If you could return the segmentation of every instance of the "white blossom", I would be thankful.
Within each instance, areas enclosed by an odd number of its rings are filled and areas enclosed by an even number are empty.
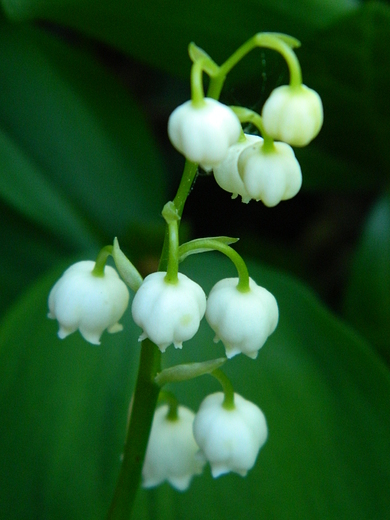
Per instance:
[[[58,336],[62,339],[78,329],[84,338],[92,344],[100,344],[100,338],[105,328],[111,333],[120,331],[123,327],[118,322],[127,308],[129,299],[129,292],[125,284],[119,277],[114,268],[105,265],[104,276],[95,276],[92,272],[96,263],[92,261],[81,261],[68,268],[53,287],[49,295],[48,303],[49,309],[48,318],[57,319],[59,326]]]
[[[276,328],[279,316],[278,307],[275,297],[266,289],[257,285],[255,281],[250,278],[250,291],[242,292],[237,288],[238,278],[228,278],[219,281],[212,289],[207,300],[206,319],[216,334],[214,341],[222,340],[225,347],[227,357],[231,358],[241,352],[254,360],[258,356],[258,351]]]
[[[195,163],[200,163],[204,169],[209,170],[222,161],[227,154],[229,146],[237,142],[241,132],[241,127],[239,119],[230,108],[216,100],[209,98],[205,98],[204,103],[199,106],[191,101],[186,102],[175,109],[168,120],[168,134],[173,146],[189,160]]]
[[[302,175],[300,166],[291,147],[288,144],[280,142],[274,142],[272,149],[268,149],[261,143],[257,143],[248,147],[240,154],[238,162],[238,170],[246,190],[250,197],[256,200],[261,200],[266,206],[271,207],[275,206],[282,200],[286,200],[295,196],[298,192],[302,183]]]
[[[202,288],[182,273],[178,273],[178,280],[176,284],[169,283],[164,280],[166,272],[156,272],[147,276],[133,299],[132,308],[133,320],[144,330],[139,340],[148,338],[156,344],[163,353],[172,342],[176,348],[182,348],[182,342],[191,339],[197,332],[200,322],[204,315],[206,307],[206,297]]]
[[[282,86],[275,89],[265,103],[262,112],[263,123],[265,131],[273,138],[287,143],[293,146],[305,146],[318,135],[323,123],[323,108],[320,96],[313,90],[304,85],[295,87],[287,86]]]
[[[193,428],[195,439],[200,449],[200,455],[210,463],[212,474],[214,478],[229,472],[234,472],[244,476],[254,465],[259,451],[267,439],[268,431],[265,417],[262,411],[253,403],[234,393],[234,401],[235,405],[233,409],[227,409],[223,406],[224,396],[223,392],[217,392],[206,397],[202,403],[195,417]]]
[[[242,151],[254,143],[262,143],[263,139],[260,137],[255,135],[245,134],[245,140],[241,140],[231,146],[228,151],[227,155],[221,163],[213,168],[214,176],[216,181],[221,188],[228,192],[232,193],[232,198],[236,198],[240,194],[243,203],[248,203],[251,199],[238,172],[238,159]]]
[[[168,405],[163,405],[155,411],[142,472],[143,488],[149,488],[157,486],[166,480],[175,488],[181,491],[186,490],[189,486],[193,476],[201,473],[205,462],[195,456],[198,451],[198,447],[194,439],[192,427],[195,414],[186,407],[178,406],[177,412],[178,418],[173,420],[168,417]]]

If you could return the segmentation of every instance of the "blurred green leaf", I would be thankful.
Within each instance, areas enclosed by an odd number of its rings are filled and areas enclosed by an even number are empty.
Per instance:
[[[375,346],[388,363],[390,363],[390,196],[388,193],[377,201],[368,217],[355,255],[344,301],[344,314],[353,326]]]
[[[260,453],[255,467],[244,479],[234,474],[213,480],[207,467],[202,477],[195,477],[188,492],[181,494],[173,490],[166,484],[152,492],[140,491],[135,518],[163,520],[184,518],[188,520],[203,518],[206,511],[208,518],[219,520],[265,518],[292,520],[318,518],[322,520],[385,519],[390,506],[389,488],[390,482],[390,417],[388,413],[388,400],[390,393],[390,374],[368,345],[327,311],[306,288],[283,275],[265,270],[254,264],[248,264],[251,276],[277,296],[280,310],[280,320],[277,330],[269,339],[255,361],[239,355],[222,367],[232,380],[236,392],[257,403],[265,412],[269,428],[269,439]],[[224,353],[223,345],[212,343],[213,334],[204,323],[198,336],[180,352],[169,349],[163,359],[168,364],[217,357]],[[221,277],[235,275],[233,268],[219,258],[205,256],[200,259],[191,258],[182,263],[184,271],[207,291]],[[183,402],[196,410],[205,395],[220,390],[213,378],[205,376],[200,379],[170,386]]]
[[[0,327],[0,407],[1,411],[0,446],[0,517],[10,519],[91,519],[103,518],[109,502],[120,463],[120,456],[124,441],[127,411],[137,368],[139,349],[137,341],[137,331],[127,315],[123,320],[124,332],[112,335],[104,333],[101,346],[97,347],[85,342],[77,332],[61,342],[56,336],[57,324],[46,318],[48,292],[60,274],[58,270],[34,286],[9,313]]]
[[[47,178],[29,160],[21,149],[0,129],[0,193],[2,198],[27,218],[55,233],[61,233],[63,240],[75,243],[78,247],[83,248],[97,244],[91,232],[83,218]]]
[[[238,3],[234,0],[199,0],[194,3],[172,0],[162,2],[154,0],[143,3],[128,0],[102,1],[84,0],[2,0],[5,12],[14,20],[43,19],[71,27],[105,42],[153,66],[175,74],[188,75],[190,64],[187,52],[188,42],[193,41],[210,53],[217,62],[227,59],[229,52],[233,52],[236,47],[259,31],[273,31],[290,33],[300,39],[306,37],[314,31],[327,26],[340,17],[356,9],[359,4],[358,0],[299,0],[291,3],[281,0],[242,0]]]
[[[164,199],[164,171],[142,113],[126,91],[112,76],[87,53],[63,43],[60,39],[33,28],[20,27],[2,23],[0,35],[0,125],[3,129],[3,163],[5,170],[1,185],[4,198],[30,217],[63,235],[78,234],[78,245],[85,234],[85,219],[97,237],[120,235],[133,222],[157,219]]]
[[[242,356],[235,357],[224,366],[238,393],[255,402],[265,411],[269,427],[269,440],[260,453],[256,466],[245,479],[232,474],[212,481],[207,467],[203,476],[195,478],[188,492],[181,494],[164,485],[153,492],[140,491],[134,519],[202,519],[206,511],[209,519],[233,519],[274,518],[290,520],[306,518],[337,519],[385,519],[390,506],[388,491],[390,480],[390,419],[387,402],[390,391],[390,374],[367,344],[330,314],[306,288],[282,275],[249,263],[250,275],[276,295],[280,309],[280,324],[254,361]],[[133,383],[139,349],[136,344],[139,330],[130,323],[128,312],[124,332],[111,336],[105,333],[101,348],[84,343],[77,333],[62,341],[56,339],[56,323],[45,319],[47,295],[58,271],[34,286],[4,320],[0,329],[0,406],[2,421],[0,432],[0,509],[8,520],[42,518],[97,520],[104,518],[115,482],[124,435],[128,401]],[[211,331],[204,322],[199,334],[180,351],[169,348],[163,359],[165,365],[209,359],[224,355],[222,344],[213,345]],[[220,257],[212,254],[189,258],[182,264],[185,272],[208,290],[221,277],[235,275],[233,266]],[[196,409],[206,394],[220,389],[211,376],[170,386],[183,403]]]
[[[299,153],[306,175],[308,185],[331,188],[380,190],[389,181],[390,153],[388,138],[390,131],[390,107],[388,101],[388,93],[390,89],[390,7],[387,3],[371,1],[365,3],[357,10],[342,18],[326,29],[318,32],[311,41],[305,42],[298,54],[301,59],[304,82],[319,92],[324,104],[324,125],[319,136],[311,146]],[[306,160],[309,167],[304,168]]]

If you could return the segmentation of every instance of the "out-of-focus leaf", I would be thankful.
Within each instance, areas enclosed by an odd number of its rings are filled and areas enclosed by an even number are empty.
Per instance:
[[[23,215],[54,233],[60,233],[62,239],[76,245],[81,248],[85,248],[96,243],[90,229],[83,218],[50,182],[32,163],[9,137],[0,129],[0,195],[6,201]]]
[[[271,518],[290,520],[312,518],[349,520],[354,517],[360,520],[385,518],[390,506],[388,490],[390,483],[390,417],[388,413],[388,400],[390,393],[390,376],[385,367],[367,344],[326,310],[307,289],[281,275],[266,271],[253,264],[249,264],[251,276],[277,296],[280,312],[280,320],[277,330],[269,339],[255,361],[238,355],[222,367],[231,378],[236,392],[259,405],[266,415],[269,428],[269,439],[260,453],[255,467],[245,479],[232,474],[213,480],[207,466],[202,477],[195,477],[188,492],[182,494],[173,490],[166,484],[152,492],[140,491],[135,518],[165,520],[174,518],[199,519],[207,512],[209,518],[221,520]],[[209,255],[197,258],[191,257],[182,264],[184,271],[207,291],[221,277],[234,275],[234,270],[224,262]],[[163,359],[167,364],[216,357],[223,355],[224,347],[212,343],[213,333],[203,325],[200,333],[179,352],[169,349]],[[206,394],[220,390],[218,383],[209,376],[170,387],[184,403],[196,410]]]
[[[390,392],[390,375],[380,360],[366,343],[329,313],[306,288],[282,275],[249,263],[251,276],[276,295],[280,310],[280,324],[254,361],[241,355],[227,362],[224,367],[236,391],[262,408],[268,420],[269,439],[260,453],[255,467],[245,479],[232,474],[212,481],[208,467],[200,478],[196,476],[188,492],[181,494],[164,485],[155,491],[139,493],[134,518],[156,520],[178,518],[197,520],[207,514],[209,518],[220,520],[271,518],[290,520],[309,518],[359,520],[386,518],[390,505],[388,490],[390,483],[390,420],[387,403]],[[139,330],[126,319],[124,332],[110,336],[105,332],[101,348],[84,343],[77,332],[63,341],[56,339],[56,324],[45,318],[47,293],[59,272],[32,288],[4,320],[0,328],[0,409],[2,420],[0,432],[0,509],[8,520],[55,518],[59,520],[103,520],[114,488],[124,436],[128,401],[133,383],[138,354],[137,337]],[[203,322],[200,332],[178,352],[170,346],[163,358],[165,366],[186,362],[213,359],[224,354],[222,344],[214,345],[212,331]],[[211,254],[192,257],[183,263],[184,271],[208,291],[219,278],[235,275],[234,268],[223,258]],[[182,402],[196,410],[206,394],[220,390],[217,382],[208,375],[198,379],[170,386]]]
[[[1,411],[0,446],[0,517],[10,519],[27,520],[35,518],[81,520],[104,518],[118,470],[125,434],[127,411],[137,367],[139,351],[136,328],[130,319],[129,311],[123,320],[124,332],[110,335],[106,331],[102,337],[102,345],[97,347],[84,341],[78,332],[63,340],[56,338],[57,324],[46,318],[48,291],[61,273],[57,271],[34,286],[9,313],[0,326],[0,407]]]
[[[40,228],[22,218],[9,208],[0,204],[0,221],[3,223],[0,228],[0,241],[3,245],[0,257],[0,320],[14,298],[26,290],[33,280],[40,276],[54,265],[58,264],[69,251],[62,241],[56,239],[53,235],[46,233]]]
[[[352,323],[356,329],[372,343],[390,364],[390,197],[387,193],[374,206],[367,220],[355,255],[346,293],[344,305],[344,315]]]
[[[218,62],[227,58],[229,53],[255,33],[261,31],[273,31],[290,33],[300,40],[316,30],[327,26],[340,17],[356,9],[360,2],[356,0],[298,0],[294,2],[287,2],[283,0],[243,0],[238,3],[234,0],[199,0],[194,3],[172,0],[162,2],[154,0],[143,3],[128,0],[102,1],[84,0],[1,0],[5,11],[12,19],[21,20],[34,18],[49,20],[75,28],[84,33],[106,42],[154,66],[176,74],[188,74],[189,66],[187,47],[191,40],[207,51]]]
[[[46,225],[62,234],[62,224],[67,223],[70,232],[81,234],[80,227],[76,226],[75,215],[88,221],[96,234],[111,238],[124,232],[131,223],[156,219],[164,198],[164,172],[156,152],[154,142],[147,128],[142,114],[129,95],[109,73],[86,53],[68,46],[59,39],[33,28],[20,27],[2,22],[0,36],[0,125],[6,135],[5,164],[11,167],[10,155],[16,158],[12,166],[21,168],[19,175],[24,175],[23,184],[16,182],[16,172],[8,169],[2,183],[5,198],[37,221],[47,220]]]
[[[318,155],[312,168],[306,170],[306,175],[309,184],[314,187],[318,183],[318,187],[368,189],[377,190],[387,183],[389,178],[390,158],[389,138],[390,132],[390,107],[388,101],[388,93],[390,89],[390,48],[388,44],[390,37],[390,6],[386,2],[366,2],[355,12],[341,19],[325,30],[318,32],[313,40],[305,43],[299,51],[302,62],[304,82],[318,91],[322,98],[324,106],[324,126],[314,144],[329,155],[330,159],[322,158],[322,154]],[[338,180],[334,179],[336,173],[342,175]],[[315,154],[315,147],[309,153]],[[305,149],[301,156],[305,158]]]

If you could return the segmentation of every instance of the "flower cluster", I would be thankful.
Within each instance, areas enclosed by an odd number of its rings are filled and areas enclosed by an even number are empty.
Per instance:
[[[231,471],[244,477],[254,465],[259,452],[266,441],[268,433],[267,423],[263,412],[253,403],[234,393],[234,404],[230,407],[224,407],[224,392],[218,392],[205,397],[196,414],[182,406],[178,407],[176,416],[171,417],[168,405],[161,406],[155,412],[142,472],[143,487],[148,488],[155,487],[166,481],[179,491],[188,489],[193,476],[201,474],[206,461],[210,464],[212,476],[216,478]]]
[[[323,111],[321,99],[315,91],[301,84],[297,86],[281,86],[273,91],[263,107],[262,117],[248,110],[237,110],[245,123],[246,118],[258,126],[264,138],[254,135],[243,134],[238,124],[238,118],[233,110],[212,99],[206,98],[200,106],[189,101],[177,108],[172,114],[168,123],[168,133],[172,143],[188,160],[198,163],[206,170],[213,169],[216,182],[234,198],[240,195],[243,202],[247,203],[251,200],[262,201],[266,206],[273,207],[283,200],[291,199],[299,192],[302,182],[301,168],[290,145],[297,146],[305,146],[318,134],[323,122]]]
[[[268,432],[265,416],[258,406],[235,393],[230,382],[218,368],[227,360],[241,353],[254,360],[270,335],[275,331],[279,318],[278,304],[274,296],[251,278],[244,261],[230,245],[236,240],[225,237],[198,239],[179,245],[179,224],[185,201],[196,175],[198,165],[208,171],[213,170],[215,179],[220,187],[247,203],[251,200],[261,201],[270,208],[297,195],[302,183],[301,169],[291,146],[305,146],[318,134],[323,122],[322,102],[317,93],[302,84],[299,64],[291,48],[297,43],[293,38],[265,33],[249,41],[253,48],[261,43],[282,53],[290,67],[290,85],[275,88],[264,105],[261,115],[241,107],[227,107],[217,100],[229,67],[235,66],[237,56],[219,68],[201,49],[190,47],[190,54],[194,62],[191,74],[191,100],[178,107],[169,117],[168,132],[172,145],[188,159],[177,197],[165,205],[162,213],[167,225],[161,261],[162,270],[150,274],[144,279],[120,249],[116,238],[113,245],[102,249],[95,261],[78,262],[67,270],[54,286],[49,295],[49,317],[59,321],[58,335],[61,339],[78,330],[89,343],[99,344],[103,331],[116,332],[123,328],[118,322],[127,308],[129,300],[128,286],[135,292],[130,310],[134,321],[141,329],[140,341],[147,339],[152,343],[154,375],[146,380],[141,366],[137,398],[148,386],[147,399],[156,391],[156,385],[181,381],[209,373],[221,383],[223,391],[205,397],[196,414],[176,401],[172,396],[152,414],[155,400],[149,408],[148,422],[140,431],[151,430],[142,471],[143,484],[147,489],[167,481],[179,491],[187,490],[193,476],[201,473],[206,462],[210,464],[213,478],[232,471],[243,476],[253,467],[260,449],[266,441]],[[172,343],[177,350],[197,334],[203,316],[215,334],[214,342],[223,341],[226,358],[168,368],[157,374],[161,356]],[[238,277],[218,280],[207,296],[199,284],[179,272],[179,264],[187,255],[216,250],[226,255],[236,266]],[[259,129],[261,136],[244,134],[240,123],[251,122]],[[202,72],[210,74],[210,91],[214,96],[203,96]],[[113,257],[121,278],[113,268],[105,265],[109,254]],[[248,43],[236,52],[245,55],[248,51]]]

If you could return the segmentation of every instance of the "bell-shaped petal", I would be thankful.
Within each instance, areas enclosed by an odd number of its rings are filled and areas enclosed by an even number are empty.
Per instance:
[[[195,439],[200,449],[200,456],[210,463],[212,474],[214,478],[229,472],[234,472],[244,476],[254,465],[260,449],[264,444],[268,435],[267,423],[263,412],[253,403],[234,393],[234,401],[235,405],[233,409],[228,409],[223,406],[224,395],[221,391],[205,397],[195,417],[193,428]]]
[[[168,135],[174,147],[190,161],[201,164],[204,169],[209,170],[219,163],[226,157],[229,146],[237,142],[241,132],[241,125],[239,119],[229,107],[211,98],[205,98],[203,103],[198,105],[188,101],[176,108],[171,115],[168,122]]]
[[[240,154],[238,162],[238,170],[243,182],[245,188],[249,196],[257,201],[261,200],[266,206],[271,207],[275,206],[282,200],[286,200],[295,196],[298,192],[302,184],[302,175],[300,166],[291,147],[288,144],[280,142],[274,142],[272,149],[266,149],[263,143],[257,143],[248,147]]]
[[[238,159],[242,151],[251,145],[264,142],[262,138],[255,135],[245,134],[245,140],[241,140],[231,146],[228,150],[227,156],[220,164],[213,168],[214,176],[216,181],[221,188],[228,192],[232,193],[232,198],[236,198],[239,194],[242,198],[242,202],[247,203],[251,200],[251,196],[248,193],[238,171]]]
[[[200,322],[204,315],[206,307],[206,297],[202,288],[182,273],[178,273],[178,280],[176,284],[168,283],[165,279],[166,272],[156,272],[147,276],[133,299],[132,308],[133,319],[143,330],[140,340],[148,338],[158,346],[163,353],[172,342],[176,348],[182,348],[182,342],[191,339],[197,332]]]
[[[129,292],[125,284],[119,277],[114,268],[105,265],[104,276],[95,276],[92,272],[96,263],[92,261],[81,261],[68,268],[53,287],[49,295],[48,303],[49,309],[48,318],[57,319],[59,326],[58,336],[62,339],[78,329],[84,338],[92,344],[100,344],[100,337],[105,329],[112,333],[120,331],[123,327],[118,322],[127,308],[129,300]]]
[[[250,278],[250,291],[242,292],[237,288],[238,278],[228,278],[219,281],[212,289],[207,300],[206,319],[216,334],[215,341],[222,340],[226,351],[226,356],[230,358],[240,353],[244,354],[253,359],[257,357],[259,350],[277,326],[279,314],[278,307],[275,297],[266,289],[257,285],[254,280]]]
[[[294,146],[305,146],[318,135],[323,123],[323,108],[321,99],[318,93],[304,85],[297,86],[293,87],[284,85],[274,89],[265,103],[262,112],[263,123],[266,133],[274,139],[282,141]]]
[[[167,480],[176,490],[185,491],[189,486],[193,476],[201,473],[205,462],[197,457],[198,448],[193,435],[193,423],[195,414],[187,408],[182,406],[178,407],[176,420],[168,417],[168,405],[163,405],[156,410],[154,416],[143,467],[142,474],[144,488],[149,488],[157,486]]]

